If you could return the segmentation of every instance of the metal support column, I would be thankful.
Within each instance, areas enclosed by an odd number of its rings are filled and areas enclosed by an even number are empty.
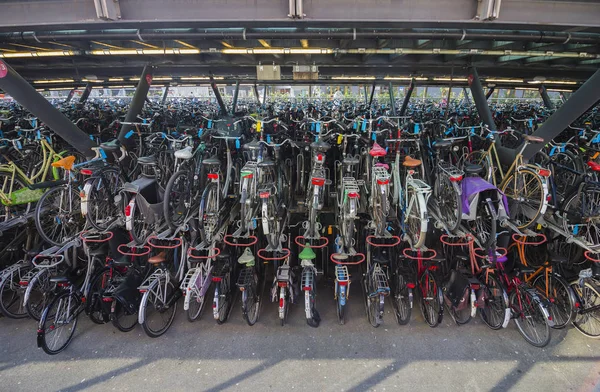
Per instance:
[[[551,141],[561,133],[574,121],[600,100],[600,70],[597,70],[570,98],[543,123],[533,135],[544,139],[546,143]],[[526,149],[523,155],[527,159],[531,158],[544,147],[545,143],[538,144],[530,144]]]
[[[365,85],[363,86],[364,88],[365,104],[369,103],[368,102],[368,93],[367,86]]]
[[[309,99],[309,101],[312,100],[312,85],[309,85],[308,93]]]
[[[464,100],[469,107],[471,105],[471,101],[469,96],[468,93],[467,89],[463,87]]]
[[[254,83],[253,88],[254,93],[256,100],[259,105],[261,104],[260,98],[257,85],[258,84]]]
[[[82,104],[86,102],[90,95],[92,90],[92,83],[88,82],[80,98],[79,103]]]
[[[168,96],[169,88],[170,86],[167,85],[164,90],[163,95],[161,101],[161,105],[164,105],[166,102]]]
[[[152,80],[152,75],[155,67],[147,64],[144,68],[142,73],[125,119],[125,122],[137,122],[137,117],[141,112],[145,102]],[[125,136],[131,130],[131,126],[123,125],[121,128],[118,139],[125,145],[130,145],[133,139],[126,139]]]
[[[494,92],[495,90],[495,86],[492,86],[485,95],[486,102],[489,99]]]
[[[546,87],[542,84],[539,89],[539,92],[546,108],[551,110],[554,109],[554,105],[551,100],[548,94]]]
[[[402,106],[399,113],[400,116],[404,116],[410,99],[415,87],[415,79],[413,78],[410,83],[409,87],[404,98]]]
[[[559,94],[562,102],[563,104],[567,101],[567,97],[566,97],[564,92],[560,92]]]
[[[225,104],[220,93],[216,84],[213,76],[211,72],[210,77],[211,87],[218,103],[220,108],[221,115],[226,116],[228,115],[227,109]]]
[[[376,85],[375,81],[374,83],[373,81],[370,97],[368,102],[368,106],[371,107],[373,101]]]
[[[393,84],[391,81],[389,84],[389,95],[390,99],[391,111],[393,116],[396,116],[396,110],[395,99],[393,89]]]
[[[64,104],[68,104],[71,100],[74,94],[75,90],[76,89],[71,89],[66,99],[65,98]]]
[[[235,115],[237,104],[238,99],[239,89],[240,84],[239,81],[236,81],[235,89],[232,104],[232,115]]]
[[[469,67],[468,83],[479,115],[484,124],[488,126],[493,131],[497,130],[491,111],[488,105],[487,99],[477,72],[474,67]],[[498,153],[498,156],[503,164],[510,164],[514,160],[516,152],[512,149],[509,149],[501,146],[499,139],[496,139],[496,149]]]
[[[267,91],[268,87],[266,84],[264,88],[263,99],[263,105],[266,106],[267,95]]]
[[[11,96],[68,143],[87,157],[91,158],[95,155],[91,149],[94,145],[87,134],[82,131],[58,110],[45,98],[41,95],[11,67],[2,60],[0,60],[0,88]]]

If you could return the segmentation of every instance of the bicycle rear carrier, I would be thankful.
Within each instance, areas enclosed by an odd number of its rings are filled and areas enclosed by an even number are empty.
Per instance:
[[[241,270],[239,275],[238,277],[237,286],[245,288],[251,285],[254,279],[254,268],[250,267],[246,267]]]
[[[369,294],[369,297],[373,297],[380,294],[389,295],[390,290],[386,274],[378,263],[373,268],[373,274],[374,280],[376,284],[375,292]]]

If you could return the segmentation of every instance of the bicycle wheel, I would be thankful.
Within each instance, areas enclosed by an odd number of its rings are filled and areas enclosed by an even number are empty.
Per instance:
[[[259,317],[260,299],[256,292],[255,286],[256,282],[248,287],[248,289],[243,291],[242,295],[243,317],[249,326],[253,326],[257,322]]]
[[[188,170],[180,170],[170,177],[165,189],[163,205],[163,212],[167,223],[171,229],[175,230],[182,224],[189,213],[192,206],[193,195],[192,192],[192,182]]]
[[[79,308],[82,304],[81,299],[77,294],[66,291],[58,295],[44,310],[40,322],[38,332],[38,346],[42,348],[47,354],[52,355],[58,354],[66,348],[72,340],[77,325],[78,319]]]
[[[600,338],[600,308],[588,313],[580,313],[593,307],[600,307],[600,287],[589,282],[585,282],[583,287],[579,286],[578,282],[576,282],[572,285],[578,293],[581,300],[582,309],[577,313],[573,321],[573,324],[576,329],[584,335],[591,338]]]
[[[346,324],[345,323],[345,322],[346,303],[342,303],[338,292],[338,297],[336,303],[336,310],[338,318],[339,323],[342,325]]]
[[[372,211],[371,211],[374,224],[375,224],[375,235],[380,237],[384,236],[386,229],[387,217],[385,213],[385,208],[384,203],[386,203],[386,199],[384,201],[381,190],[378,186],[373,195],[372,194],[373,200],[371,207],[372,207]]]
[[[81,199],[76,189],[72,187],[64,186],[48,189],[40,199],[37,204],[35,212],[35,224],[39,234],[44,241],[53,246],[59,246],[67,240],[77,235],[84,229],[85,223],[85,219],[81,213]]]
[[[141,244],[145,243],[146,239],[150,235],[152,231],[153,225],[147,222],[147,219],[144,215],[141,208],[137,203],[133,209],[132,207],[132,215],[130,219],[132,220],[132,228],[129,232],[132,238],[136,243]]]
[[[201,296],[194,290],[189,291],[187,295],[190,295],[189,302],[189,306],[187,310],[186,309],[186,314],[188,321],[193,322],[199,319],[203,311],[205,303],[205,295]]]
[[[546,206],[545,193],[542,181],[538,175],[530,170],[520,170],[522,171],[512,173],[507,177],[501,190],[509,198],[509,213],[512,220],[514,220],[519,229],[524,229],[528,228],[534,224],[538,218],[543,208]]]
[[[217,282],[215,286],[215,301],[213,305],[217,304],[216,315],[216,320],[219,325],[223,324],[227,319],[230,302],[231,298],[230,287],[230,273],[225,273],[220,282]]]
[[[566,198],[563,207],[564,212],[563,217],[563,227],[566,232],[585,241],[591,249],[600,249],[600,223],[597,219],[600,203],[600,188],[595,187],[586,186],[580,192],[576,192]]]
[[[117,329],[122,332],[130,332],[135,328],[138,323],[138,311],[132,314],[128,313],[122,304],[117,300],[113,298],[112,301],[110,318],[113,325]]]
[[[219,209],[218,200],[219,199],[218,194],[219,191],[216,183],[211,182],[206,187],[203,193],[199,209],[199,216],[200,230],[202,241],[208,243],[212,242],[212,237],[215,229],[217,229]]]
[[[165,277],[161,277],[153,282],[148,288],[141,301],[139,313],[139,321],[146,333],[149,337],[156,338],[164,334],[170,327],[174,319],[177,307],[177,302],[173,300],[176,289],[171,281],[167,282]]]
[[[406,233],[413,248],[417,249],[422,247],[425,243],[427,231],[426,208],[424,199],[410,186],[407,191],[407,207],[411,209],[405,211],[406,229],[407,233]]]
[[[118,170],[113,168],[109,168],[104,170],[95,178],[90,180],[92,183],[87,199],[87,211],[86,218],[88,223],[95,229],[99,231],[105,231],[111,224],[121,213],[118,206],[114,203],[114,197],[117,191],[121,188],[123,181]]]
[[[483,249],[489,249],[496,240],[497,222],[497,215],[492,201],[480,200],[476,208],[476,219],[467,223]]]
[[[434,276],[427,271],[421,275],[419,282],[421,297],[421,311],[426,323],[433,328],[438,326],[442,322],[443,316],[443,295],[441,289],[438,285]]]
[[[20,276],[24,275],[30,268],[23,266],[18,270],[4,277],[0,282],[0,312],[6,317],[16,319],[26,318],[28,316],[23,301],[24,290],[20,285]]]
[[[511,306],[516,315],[514,319],[520,333],[527,342],[536,347],[545,347],[550,341],[551,336],[550,329],[543,311],[541,303],[531,295],[528,291],[518,288],[517,291],[513,292],[511,296]]]
[[[113,288],[113,283],[112,282],[114,278],[119,278],[123,275],[119,270],[106,267],[98,272],[90,281],[88,291],[87,289],[88,295],[86,299],[86,313],[92,321],[97,324],[104,324],[110,321],[110,315],[103,303],[103,299],[106,291]]]
[[[560,196],[565,196],[567,191],[580,181],[579,180],[583,174],[584,170],[580,166],[579,159],[567,150],[566,152],[559,152],[553,155],[552,160],[554,161],[554,165],[552,165],[553,176],[552,176],[556,193]]]
[[[509,309],[509,300],[506,291],[497,277],[493,273],[488,273],[486,277],[485,272],[481,277],[481,281],[487,283],[482,286],[484,301],[485,301],[483,306],[479,308],[479,313],[482,320],[488,327],[494,330],[498,330],[502,328],[510,314],[507,310]]]
[[[435,193],[437,205],[442,218],[449,231],[455,231],[462,219],[462,203],[460,193],[458,187],[451,182],[447,176],[443,175],[439,175],[435,183]]]
[[[404,325],[408,324],[411,318],[412,308],[410,291],[412,290],[408,286],[408,282],[406,278],[403,274],[397,273],[395,292],[394,297],[396,304],[396,308],[397,320],[400,325]]]
[[[25,307],[28,315],[35,320],[39,321],[44,308],[54,299],[53,284],[49,281],[50,277],[50,271],[47,269],[42,269],[31,279],[27,287],[25,295],[26,299]]]
[[[287,287],[280,287],[279,306],[279,310],[280,326],[284,326],[287,320],[287,317],[289,309],[288,299],[287,292]]]
[[[552,328],[559,329],[563,328],[571,322],[575,314],[575,298],[571,288],[564,279],[553,273],[549,273],[546,280],[545,274],[538,275],[533,282],[532,285],[539,293],[545,296],[548,294],[547,298],[550,302],[549,311],[555,324]]]
[[[10,206],[6,203],[2,202],[2,208],[0,208],[0,222],[7,221],[11,219],[28,213],[31,208],[31,203],[18,204],[18,195],[22,194],[23,195],[28,192],[27,188],[26,181],[16,174],[13,181],[13,174],[9,172],[0,171],[0,194],[4,195],[11,200]]]

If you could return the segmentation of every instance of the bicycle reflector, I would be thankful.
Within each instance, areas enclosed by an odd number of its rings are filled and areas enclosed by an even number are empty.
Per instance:
[[[269,198],[270,194],[270,192],[268,191],[263,191],[265,192],[260,192],[259,195],[261,199],[268,198]]]
[[[389,178],[385,179],[377,179],[377,184],[381,185],[385,185],[389,184]]]
[[[93,174],[92,170],[88,169],[81,169],[80,172],[83,175],[88,175],[88,176]]]
[[[358,196],[360,195],[356,192],[349,192],[348,195],[348,197],[352,199],[360,197]]]
[[[253,173],[251,172],[242,172],[242,176],[243,178],[247,178],[252,179],[253,177]]]
[[[208,176],[209,179],[213,180],[217,180],[219,177],[220,176],[216,173],[209,173]]]
[[[317,154],[317,157],[316,157],[318,161],[321,161],[319,162],[323,161],[323,155],[321,154]]]
[[[323,186],[325,182],[325,179],[323,178],[318,178],[314,177],[316,178],[312,178],[312,184],[318,186]]]
[[[461,175],[453,175],[449,177],[450,181],[455,182],[460,182],[463,178],[463,176]]]
[[[130,204],[126,206],[124,210],[125,216],[130,217],[132,212],[132,207]]]
[[[551,173],[549,169],[538,169],[538,174],[541,176],[545,177],[549,177]]]

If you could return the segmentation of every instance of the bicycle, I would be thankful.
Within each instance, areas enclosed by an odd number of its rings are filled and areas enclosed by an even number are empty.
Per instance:
[[[596,339],[600,337],[600,281],[598,278],[600,275],[600,260],[594,252],[586,251],[584,256],[593,263],[591,268],[583,269],[579,272],[578,279],[570,283],[576,295],[579,306],[576,309],[576,314],[572,321],[574,327],[585,336]]]

